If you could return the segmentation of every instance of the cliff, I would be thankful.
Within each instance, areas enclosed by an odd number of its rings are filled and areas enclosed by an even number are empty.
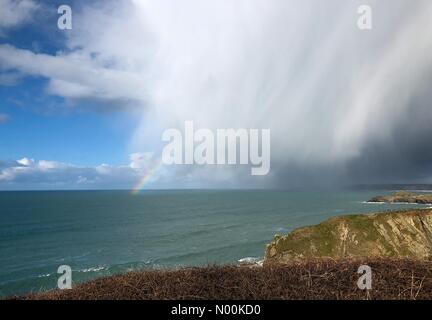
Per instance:
[[[378,196],[371,199],[367,202],[372,202],[372,203],[376,202],[395,203],[407,203],[428,204],[432,204],[432,194],[418,194],[404,191],[400,191],[395,193],[391,195],[382,196]]]
[[[295,262],[320,258],[330,258],[334,259],[355,257],[385,257],[419,259],[429,259],[432,255],[432,209],[420,209],[416,210],[390,212],[386,213],[362,215],[354,215],[334,217],[317,225],[297,229],[285,236],[277,236],[266,248],[265,262],[280,262],[284,263]]]

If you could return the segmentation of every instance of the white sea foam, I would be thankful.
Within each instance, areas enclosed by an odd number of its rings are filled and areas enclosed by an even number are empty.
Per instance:
[[[45,274],[42,274],[37,276],[38,278],[42,278],[51,276],[51,274],[49,273]]]
[[[105,268],[107,267],[99,266],[97,267],[92,267],[84,269],[77,270],[80,272],[85,272],[83,273],[90,272],[95,272],[103,270],[107,269]]]
[[[262,258],[252,257],[247,257],[240,259],[237,261],[241,264],[248,264],[258,266],[262,266],[264,261]]]
[[[260,260],[260,258],[252,257],[244,257],[246,258],[239,259],[238,262],[243,263],[254,263]]]

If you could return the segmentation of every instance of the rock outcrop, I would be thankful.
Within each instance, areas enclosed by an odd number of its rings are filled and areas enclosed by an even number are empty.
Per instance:
[[[407,203],[428,204],[432,204],[432,194],[418,194],[404,191],[400,191],[395,193],[391,195],[382,196],[378,196],[371,199],[367,202],[376,203],[376,202],[380,203],[384,202],[387,203]]]
[[[325,258],[339,259],[353,257],[386,257],[420,259],[428,259],[432,257],[432,209],[419,209],[414,210],[390,212],[386,213],[359,215],[353,215],[334,217],[317,225],[297,229],[285,236],[276,236],[272,242],[266,247],[265,263],[272,262],[286,263]]]

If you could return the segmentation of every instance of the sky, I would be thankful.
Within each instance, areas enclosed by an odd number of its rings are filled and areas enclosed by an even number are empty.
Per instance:
[[[370,183],[432,183],[431,107],[432,61],[432,3],[427,0],[325,0],[170,0],[70,1],[0,0],[0,190],[83,189],[272,188],[322,187]],[[271,129],[271,170],[267,176],[251,176],[249,167],[240,165],[170,166],[161,165],[162,133],[167,128],[182,128],[186,120],[192,120],[196,127],[214,130],[221,128]],[[57,9],[62,3],[72,7],[72,30],[60,30],[57,25],[59,16]],[[372,10],[372,30],[360,30],[357,25],[360,5],[369,5]]]

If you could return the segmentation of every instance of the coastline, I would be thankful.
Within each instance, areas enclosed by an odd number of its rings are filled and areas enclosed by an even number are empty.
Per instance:
[[[221,220],[220,228],[210,228],[211,232],[218,230],[232,238],[220,237],[211,251],[206,253],[204,244],[196,252],[194,247],[183,245],[183,255],[177,252],[179,257],[192,257],[190,262],[173,263],[169,264],[158,259],[139,262],[116,263],[110,264],[103,260],[93,258],[92,262],[79,265],[66,260],[73,267],[73,282],[78,285],[91,281],[132,272],[163,271],[174,271],[186,268],[204,266],[209,263],[213,263],[218,266],[235,265],[256,269],[264,265],[265,246],[270,243],[276,233],[287,234],[300,227],[316,225],[332,217],[339,217],[348,214],[372,215],[378,212],[386,212],[420,210],[427,210],[429,206],[407,203],[411,208],[392,203],[385,203],[374,206],[374,203],[361,201],[373,196],[372,192],[351,194],[335,194],[330,193],[325,195],[312,193],[298,194],[282,193],[277,195],[278,199],[287,198],[289,202],[296,201],[300,204],[293,210],[275,210],[283,213],[266,216],[264,228],[260,228],[264,220],[261,214],[253,206],[249,206],[244,212],[245,217],[253,216],[260,229],[248,227],[248,230],[264,230],[256,240],[257,234],[251,235],[241,232],[234,232],[237,221],[228,224]],[[2,294],[2,298],[13,295],[24,295],[35,290],[50,290],[56,286],[59,275],[56,273],[58,264],[49,268],[41,268],[41,272],[37,273],[33,270],[34,274],[29,277],[19,290],[13,288],[13,282]],[[190,230],[193,237],[187,239],[191,244],[198,243],[198,238],[205,234],[203,227],[198,233],[191,229],[177,231],[183,240]],[[313,197],[314,206],[305,210],[304,199]],[[168,238],[164,236],[160,239],[169,239],[173,248],[178,247],[173,240],[173,233]],[[261,194],[253,193],[254,197],[260,202],[272,197],[259,198]],[[146,226],[137,228],[139,236],[146,230]],[[77,255],[78,259],[89,260],[90,255],[86,256]],[[214,259],[215,252],[224,259],[218,260]],[[302,210],[301,221],[298,214],[293,213],[298,210]],[[198,263],[192,261],[199,254],[204,258],[196,259]],[[215,237],[206,237],[214,243]],[[242,246],[234,246],[234,240]],[[251,196],[250,192],[239,195]],[[135,249],[142,253],[143,247]],[[226,240],[232,241],[228,246]],[[130,235],[124,239],[129,241]],[[85,250],[86,255],[91,250]],[[197,220],[199,224],[204,220]],[[71,193],[69,196],[78,196]],[[178,196],[184,197],[186,195],[182,194]],[[130,244],[125,242],[122,246]],[[226,253],[230,255],[228,260]],[[146,200],[148,196],[141,199]],[[173,215],[172,218],[179,219]],[[245,238],[250,240],[245,242]],[[234,198],[239,199],[238,195]]]
[[[308,256],[306,247],[300,251],[301,260],[293,257],[286,260],[294,252],[279,252],[283,260],[274,259],[274,255],[269,254],[271,246],[278,247],[279,240],[295,242],[299,240],[299,233],[305,232],[307,243],[309,235],[318,236],[313,229],[336,222],[344,224],[342,244],[347,245],[348,234],[346,221],[359,221],[362,227],[368,226],[364,222],[369,221],[377,226],[377,230],[383,230],[381,224],[388,220],[399,225],[398,238],[403,230],[403,221],[407,219],[409,228],[415,227],[414,219],[419,219],[425,233],[430,226],[431,209],[420,208],[361,215],[334,217],[318,225],[300,228],[292,231],[286,236],[276,236],[274,241],[267,246],[265,260],[255,257],[246,257],[238,260],[238,265],[210,265],[202,267],[194,266],[179,268],[134,271],[79,283],[70,290],[55,290],[10,297],[6,299],[54,300],[73,299],[142,299],[146,300],[159,299],[177,300],[182,299],[223,299],[227,300],[260,299],[365,299],[364,291],[358,289],[355,281],[358,277],[358,268],[365,264],[373,268],[374,290],[368,290],[368,299],[432,299],[432,262],[430,252],[408,251],[402,247],[404,255],[400,255],[397,248],[391,255],[375,255],[369,249],[355,253],[348,251],[347,246],[342,249],[343,255],[326,256],[315,251],[318,247],[312,244],[314,254]],[[336,226],[329,228],[334,236],[339,237],[336,232],[342,230]],[[355,248],[368,245],[366,241],[357,243],[355,239]],[[341,253],[339,244],[335,244],[336,251]],[[376,247],[380,246],[378,239],[374,242]],[[410,295],[402,293],[409,290]],[[318,292],[313,286],[320,288]],[[328,241],[322,238],[318,241]],[[386,233],[385,238],[391,236]],[[428,228],[423,224],[428,223]]]

